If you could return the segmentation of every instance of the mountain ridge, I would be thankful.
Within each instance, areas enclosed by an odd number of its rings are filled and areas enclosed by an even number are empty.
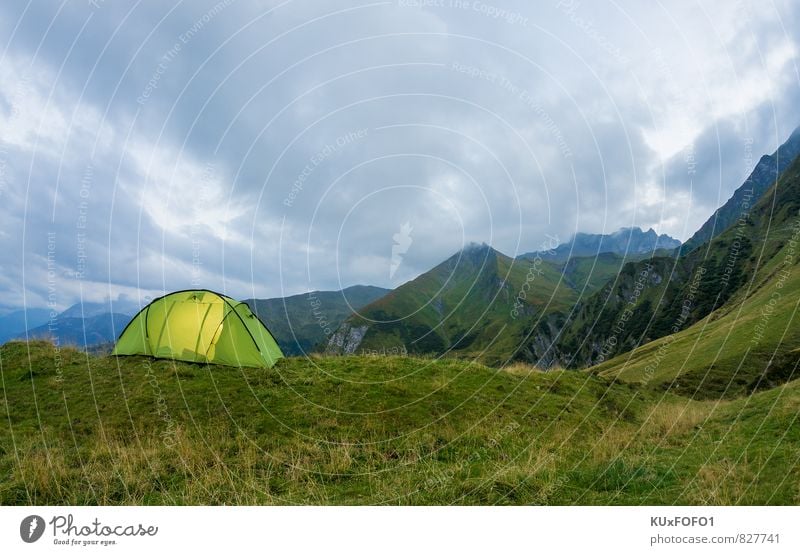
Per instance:
[[[739,222],[712,240],[706,249],[695,249],[676,258],[656,257],[626,265],[618,276],[569,315],[557,314],[531,330],[530,338],[517,354],[520,359],[546,366],[558,364],[574,368],[605,364],[609,360],[643,349],[652,342],[684,331],[699,323],[722,317],[747,300],[756,282],[766,283],[772,278],[764,272],[792,244],[786,228],[800,216],[800,157],[752,208],[741,216]],[[738,351],[734,345],[729,351]]]
[[[273,335],[286,356],[308,354],[329,337],[345,318],[357,310],[389,293],[391,290],[369,285],[354,285],[341,290],[315,291],[284,297],[265,299],[248,299],[244,300],[255,314],[262,320]]]
[[[565,262],[540,258],[512,258],[486,244],[471,243],[450,256],[446,260],[367,306],[357,315],[347,318],[330,338],[324,351],[331,354],[351,354],[359,352],[429,353],[446,354],[462,357],[475,356],[486,363],[503,364],[515,350],[515,343],[522,340],[525,320],[540,318],[553,311],[566,310],[618,272],[627,260],[638,260],[639,256],[624,257],[614,253],[606,253],[592,257],[574,257]]]
[[[775,182],[779,177],[794,161],[800,154],[800,127],[797,127],[789,137],[773,154],[762,156],[743,184],[735,190],[732,196],[720,207],[711,216],[684,244],[681,250],[687,252],[699,247],[726,230],[737,219],[739,214],[745,207],[750,206],[762,196]]]
[[[553,249],[541,251],[534,251],[520,255],[519,258],[530,258],[538,256],[548,260],[566,262],[571,258],[593,256],[606,253],[613,253],[621,255],[639,255],[657,251],[663,249],[667,250],[679,247],[682,243],[666,234],[658,234],[650,227],[647,232],[636,226],[631,227],[624,227],[610,234],[597,234],[578,232],[566,242],[559,245]]]

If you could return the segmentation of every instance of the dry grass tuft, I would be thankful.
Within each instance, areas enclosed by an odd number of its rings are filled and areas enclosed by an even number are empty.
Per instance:
[[[512,375],[526,377],[536,373],[541,373],[547,371],[536,366],[522,362],[513,362],[503,367],[502,370],[507,373]]]

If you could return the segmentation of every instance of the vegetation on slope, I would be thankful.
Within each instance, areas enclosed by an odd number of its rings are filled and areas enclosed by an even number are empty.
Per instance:
[[[625,265],[618,276],[569,315],[556,315],[545,326],[541,322],[531,330],[531,337],[519,351],[518,357],[529,361],[554,360],[566,366],[577,367],[601,364],[616,356],[655,340],[683,330],[707,317],[715,319],[737,307],[743,307],[746,315],[755,320],[756,314],[747,311],[761,310],[762,302],[742,303],[771,280],[791,281],[797,260],[795,230],[800,216],[800,158],[759,201],[747,206],[735,225],[703,247],[676,258],[657,257]],[[745,342],[726,346],[725,355],[735,361],[743,354]],[[765,351],[776,345],[768,334],[760,344]],[[780,304],[795,303],[798,297],[786,294]],[[777,267],[785,268],[789,275],[776,275]],[[800,344],[784,341],[785,345],[796,347]]]
[[[800,298],[800,214],[790,226],[788,221],[772,229],[773,237],[781,237],[770,247],[778,247],[776,252],[753,276],[729,303],[687,329],[647,344],[597,366],[595,371],[627,381],[647,383],[653,386],[671,388],[684,394],[702,398],[741,396],[785,382],[797,376],[800,359],[800,327],[797,322]]]
[[[388,293],[388,289],[372,286],[355,285],[339,291],[317,291],[280,298],[264,299],[249,299],[245,301],[253,312],[263,321],[275,338],[285,355],[290,356],[308,353],[327,341],[329,337],[347,317],[363,307]]]
[[[800,503],[800,428],[796,421],[800,404],[800,383],[795,382],[733,402],[703,402],[607,380],[589,373],[560,371],[541,373],[521,364],[502,371],[455,359],[434,360],[405,357],[342,357],[286,358],[270,370],[217,367],[137,357],[92,357],[71,349],[57,350],[47,343],[10,343],[1,347],[0,504],[292,504],[296,503],[375,504],[703,504],[707,503],[790,504]]]
[[[428,272],[401,286],[347,320],[329,344],[329,351],[350,353],[357,352],[376,352],[430,353],[459,352],[466,356],[491,357],[491,353],[499,353],[495,360],[512,351],[523,321],[541,312],[570,306],[577,297],[576,292],[562,281],[554,264],[529,261],[516,261],[485,245],[473,245],[463,250]]]
[[[618,273],[626,260],[637,260],[642,255],[634,254],[625,257],[610,252],[593,257],[576,257],[564,262],[547,261],[540,257],[512,259],[486,245],[466,248],[435,268],[393,291],[348,319],[332,338],[328,346],[329,353],[395,353],[442,354],[479,360],[484,363],[499,365],[506,363],[522,342],[529,322],[538,320],[555,311],[566,311],[582,298],[593,292]]]
[[[782,145],[771,155],[763,155],[742,186],[737,189],[729,200],[713,214],[689,240],[682,246],[682,252],[688,252],[705,244],[731,226],[735,224],[746,204],[752,204],[751,197],[758,199],[767,191],[800,154],[800,128],[797,128],[786,142]]]

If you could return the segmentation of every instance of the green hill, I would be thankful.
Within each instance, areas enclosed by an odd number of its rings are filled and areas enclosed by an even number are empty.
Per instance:
[[[652,342],[598,365],[594,370],[628,381],[646,382],[663,387],[671,387],[686,394],[701,397],[736,396],[787,381],[794,376],[800,361],[800,328],[797,324],[797,309],[800,302],[800,160],[798,160],[754,208],[746,223],[751,246],[738,257],[744,261],[738,278],[739,286],[727,302],[686,329]],[[713,253],[721,248],[732,249],[740,232],[735,226],[713,241],[707,252]],[[707,257],[696,262],[716,270],[711,273],[719,282],[721,262],[710,264]],[[698,249],[688,256],[693,256],[706,249]]]
[[[1,347],[0,504],[709,504],[798,504],[800,478],[798,408],[800,404],[800,381],[734,401],[702,402],[608,380],[590,373],[569,371],[538,372],[521,364],[503,371],[455,359],[430,360],[407,357],[324,357],[283,359],[270,370],[226,368],[135,357],[92,357],[71,349],[56,350],[50,344],[13,342]]]
[[[649,258],[653,254],[647,255],[637,253],[624,256],[614,253],[602,253],[593,256],[579,257],[574,257],[557,266],[568,285],[577,291],[581,291],[585,296],[600,290],[612,279],[618,275],[627,262],[635,262]],[[662,255],[668,257],[666,251],[655,251]]]
[[[356,285],[337,291],[317,291],[280,298],[264,299],[249,299],[245,301],[253,312],[265,323],[286,355],[299,355],[310,352],[328,340],[329,336],[337,329],[341,322],[355,311],[383,296],[391,290],[373,286]]]
[[[704,322],[706,318],[714,320],[733,311],[745,318],[757,319],[755,314],[763,308],[757,296],[752,302],[745,302],[761,289],[770,290],[769,280],[793,281],[792,269],[797,259],[794,231],[800,212],[800,159],[798,159],[758,201],[745,206],[736,224],[712,240],[708,245],[677,257],[656,257],[625,265],[619,274],[600,291],[590,297],[567,316],[559,314],[533,326],[517,357],[531,361],[555,361],[571,368],[601,364],[638,346],[646,352],[656,346],[647,343]],[[727,356],[734,360],[745,351],[729,344],[724,350]],[[790,295],[787,282],[787,294],[781,297],[781,306],[793,305],[799,297]],[[767,334],[759,348],[768,349],[776,344]],[[786,267],[789,275],[775,276],[777,266]],[[798,347],[800,343],[791,343],[788,335],[783,345]],[[784,264],[788,254],[791,263]],[[703,357],[692,356],[695,362]]]
[[[699,397],[735,396],[745,394],[789,380],[796,376],[800,362],[800,327],[798,323],[798,304],[800,300],[800,163],[796,163],[785,175],[759,206],[760,211],[771,216],[755,236],[744,283],[726,304],[686,329],[642,346],[597,366],[595,371],[627,381],[646,382],[656,386],[669,387],[688,395]],[[732,241],[732,229],[721,236],[723,241]]]
[[[548,314],[569,309],[581,298],[596,290],[618,272],[626,260],[637,260],[638,254],[627,258],[610,252],[591,257],[573,258],[565,262],[544,260],[540,258],[511,258],[486,245],[471,245],[436,267],[360,310],[358,315],[348,318],[332,337],[328,345],[328,353],[394,353],[445,354],[468,358],[476,358],[485,363],[500,364],[507,362],[518,347],[531,321],[538,321]]]
[[[577,293],[563,281],[555,263],[515,260],[485,245],[473,245],[464,249],[436,267],[364,308],[359,315],[348,318],[329,343],[329,352],[360,353],[374,352],[455,354],[499,361],[512,352],[524,322],[550,310],[564,309],[577,299]]]
[[[737,189],[729,200],[712,215],[701,227],[682,247],[682,252],[688,252],[706,243],[723,232],[737,221],[745,204],[751,204],[762,196],[775,182],[778,178],[793,162],[800,154],[800,127],[792,133],[787,141],[783,144],[771,155],[763,155],[742,186]]]

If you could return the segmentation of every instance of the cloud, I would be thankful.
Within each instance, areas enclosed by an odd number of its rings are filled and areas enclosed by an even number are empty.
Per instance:
[[[49,298],[48,261],[58,267],[57,303],[64,307],[81,297],[103,298],[197,286],[220,289],[238,297],[278,295],[364,283],[393,287],[432,267],[471,241],[486,241],[510,255],[536,249],[547,234],[565,239],[576,231],[601,232],[635,224],[686,239],[741,182],[747,172],[743,144],[751,141],[754,158],[773,151],[800,121],[797,8],[793,3],[672,3],[652,9],[631,1],[604,6],[567,0],[531,7],[527,2],[444,3],[422,7],[406,2],[254,2],[215,0],[174,5],[98,3],[38,4],[23,12],[9,2],[0,7],[0,26],[11,41],[0,59],[1,203],[0,305],[45,304]],[[407,222],[414,231],[401,263],[391,272],[393,238]],[[56,234],[56,252],[48,253],[48,234]],[[689,152],[695,173],[686,173]]]

